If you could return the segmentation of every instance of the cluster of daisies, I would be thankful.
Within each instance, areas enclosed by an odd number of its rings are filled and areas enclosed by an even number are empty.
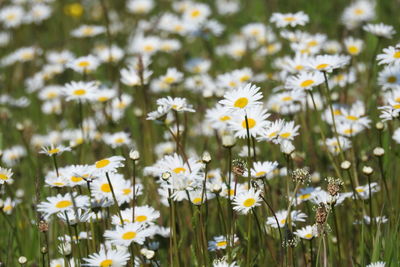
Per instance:
[[[306,12],[272,13],[267,22],[253,21],[240,22],[238,27],[229,25],[245,5],[239,0],[216,0],[209,4],[193,0],[167,1],[143,0],[74,2],[11,0],[0,7],[0,46],[5,52],[0,56],[1,82],[5,89],[0,95],[0,118],[2,122],[0,138],[0,210],[7,223],[34,207],[27,222],[40,235],[41,261],[52,267],[94,266],[107,267],[131,266],[194,265],[229,267],[257,265],[268,256],[263,242],[269,239],[279,248],[267,247],[275,263],[292,253],[298,243],[310,245],[303,263],[321,262],[322,247],[329,238],[329,244],[338,244],[336,265],[344,264],[336,215],[352,208],[357,210],[349,225],[339,227],[355,229],[364,237],[364,225],[373,231],[380,231],[390,219],[386,206],[395,185],[387,176],[384,146],[400,144],[400,130],[397,120],[400,116],[400,44],[389,45],[396,32],[393,26],[375,22],[377,3],[371,0],[356,0],[345,8],[338,22],[347,30],[339,40],[320,32],[309,32],[304,29],[311,20]],[[59,34],[45,42],[40,31],[53,30],[52,25],[59,25]],[[363,60],[370,55],[364,36],[373,40],[376,46],[369,63]],[[28,28],[41,37],[36,40],[21,41]],[[369,154],[371,136],[377,130],[379,145]],[[381,180],[373,176],[372,155],[377,159]],[[374,262],[367,266],[385,266],[385,262]],[[19,264],[36,260],[20,257]],[[262,250],[259,258],[255,257],[257,245]],[[335,229],[327,224],[334,217]],[[367,148],[360,148],[362,142],[367,143]],[[189,262],[184,257],[194,258]]]

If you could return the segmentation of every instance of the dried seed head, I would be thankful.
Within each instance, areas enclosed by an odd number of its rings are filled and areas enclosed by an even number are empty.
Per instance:
[[[302,183],[302,184],[310,182],[311,178],[311,176],[308,168],[301,168],[294,170],[292,173],[292,177],[294,182],[298,183]]]
[[[326,179],[328,183],[327,190],[331,196],[337,196],[337,195],[344,184],[342,180],[333,178],[334,177],[328,177]]]
[[[38,228],[40,232],[47,232],[48,230],[48,223],[46,221],[42,220],[40,222],[39,220]]]
[[[243,161],[239,159],[234,159],[232,163],[232,172],[237,175],[241,176],[243,175],[246,168],[246,163]]]
[[[294,236],[293,232],[288,229],[286,229],[285,234],[285,239],[282,245],[284,246],[282,247],[289,247],[293,248],[296,247],[299,241],[299,239],[295,234]]]
[[[322,203],[320,203],[316,209],[316,223],[320,225],[322,225],[326,222],[328,214],[328,212],[326,206]]]

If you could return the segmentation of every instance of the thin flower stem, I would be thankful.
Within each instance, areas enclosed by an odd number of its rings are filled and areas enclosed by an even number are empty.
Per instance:
[[[110,179],[109,176],[108,172],[106,172],[106,176],[108,183],[109,184],[113,199],[114,202],[117,209],[117,212],[120,219],[121,225],[124,225],[124,221],[121,213],[115,193]]]

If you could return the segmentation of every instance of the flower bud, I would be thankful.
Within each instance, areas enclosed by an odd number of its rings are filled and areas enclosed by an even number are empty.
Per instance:
[[[23,264],[27,263],[27,258],[24,256],[22,256],[18,258],[18,262],[21,264]]]
[[[364,166],[362,170],[362,172],[366,175],[371,175],[373,172],[373,168],[369,166]]]
[[[235,146],[236,142],[235,138],[233,137],[235,136],[229,135],[224,135],[222,138],[222,145],[226,148],[230,148],[234,146]]]
[[[373,154],[378,157],[380,157],[384,155],[385,151],[382,147],[377,147],[373,150]]]
[[[219,194],[221,192],[222,188],[219,184],[214,184],[211,189],[212,192],[216,194]]]
[[[340,166],[343,170],[348,170],[351,166],[351,165],[350,161],[345,160],[345,161],[342,162]]]
[[[381,122],[377,122],[375,126],[377,130],[383,130],[384,128],[384,124]]]
[[[167,171],[168,172],[164,172],[161,174],[161,178],[165,181],[168,181],[170,179],[171,175],[171,173]]]
[[[203,154],[202,159],[203,163],[207,164],[211,162],[211,154],[210,156],[209,152],[205,151]]]
[[[135,150],[132,149],[129,153],[129,157],[133,160],[135,160],[133,161],[139,160],[140,156],[140,155],[139,151]]]

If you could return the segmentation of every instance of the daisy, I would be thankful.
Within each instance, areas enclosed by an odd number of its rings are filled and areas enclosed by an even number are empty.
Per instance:
[[[300,222],[304,222],[307,217],[307,215],[306,214],[301,212],[302,211],[293,210],[295,211],[291,211],[291,218],[292,226],[295,226],[295,222],[300,221]],[[276,212],[276,216],[279,223],[280,228],[282,228],[285,226],[287,219],[287,212],[286,210],[283,210]],[[276,221],[275,217],[271,216],[273,217],[268,217],[267,220],[266,224],[269,225],[274,228],[278,228],[278,225]]]
[[[384,90],[391,89],[395,89],[400,88],[400,65],[396,65],[392,66],[389,65],[379,72],[378,77],[378,83]]]
[[[352,37],[347,37],[349,38],[344,39],[344,45],[346,50],[351,56],[355,56],[360,54],[362,50],[364,42],[360,39],[356,39]]]
[[[104,88],[97,90],[96,95],[93,95],[91,99],[93,101],[95,101],[103,103],[109,101],[109,100],[114,98],[117,94],[117,90],[113,88],[110,89]]]
[[[341,147],[342,151],[345,151],[351,148],[352,145],[350,140],[349,139],[342,136],[340,136],[338,137],[339,141],[339,144],[336,137],[332,138],[327,138],[326,141],[326,145],[330,152],[334,155],[338,155],[340,153],[340,149]],[[340,147],[339,145],[340,142]]]
[[[294,27],[298,25],[304,26],[309,20],[309,16],[302,11],[295,13],[285,13],[287,14],[279,13],[273,13],[270,19],[270,22],[276,24],[276,26],[280,28],[288,26]]]
[[[317,236],[317,232],[316,232],[314,227],[310,225],[307,225],[307,226],[297,230],[297,231],[294,232],[294,234],[303,239],[310,240]]]
[[[67,62],[67,67],[70,68],[79,73],[89,73],[97,69],[100,64],[100,62],[96,57],[92,55],[87,55],[89,56],[85,56],[74,59],[68,63]]]
[[[124,55],[124,51],[121,48],[114,45],[110,47],[104,46],[95,50],[96,55],[98,59],[102,62],[114,63],[118,62],[122,59]]]
[[[65,212],[56,214],[58,215],[56,216],[65,223],[73,226],[78,224],[79,223],[84,222],[88,222],[90,219],[94,214],[90,211],[79,208],[75,209],[77,210],[66,210]]]
[[[112,244],[124,246],[129,246],[133,242],[142,245],[147,237],[151,237],[154,233],[154,229],[150,227],[151,228],[145,228],[142,224],[134,222],[136,223],[131,223],[121,226],[117,225],[115,230],[105,230],[104,237],[111,241]]]
[[[63,65],[72,60],[74,57],[73,53],[67,50],[64,50],[60,51],[50,51],[46,53],[46,58],[49,63],[54,64],[59,64]]]
[[[13,200],[9,197],[7,197],[5,201],[1,204],[3,204],[1,209],[5,214],[10,215],[11,215],[15,207],[18,202],[15,200]]]
[[[323,83],[324,81],[324,75],[320,72],[303,72],[299,74],[298,75],[289,77],[286,82],[285,87],[289,89],[296,90],[311,90],[315,87]]]
[[[185,10],[183,14],[183,20],[186,21],[190,22],[199,23],[204,22],[211,13],[211,11],[208,5],[201,3],[191,3]]]
[[[246,114],[247,118],[241,114],[237,113],[232,114],[233,116],[232,120],[229,121],[229,126],[231,130],[235,133],[235,137],[242,138],[246,138],[247,134],[247,128],[249,131],[250,136],[256,137],[257,134],[268,126],[271,122],[266,119],[271,115],[259,105],[247,109]]]
[[[363,30],[368,32],[376,36],[385,38],[389,39],[393,38],[392,37],[396,32],[393,27],[394,26],[388,25],[386,25],[382,23],[374,24],[369,23],[369,24],[363,26]]]
[[[124,165],[122,162],[126,159],[121,156],[113,156],[111,157],[106,158],[96,161],[94,165],[94,166],[97,171],[104,172],[116,172],[116,169],[120,167],[123,167]]]
[[[231,111],[219,104],[218,103],[215,107],[206,111],[206,119],[210,122],[212,127],[217,130],[221,129],[225,129],[229,126],[229,122],[232,118],[232,116]]]
[[[357,193],[357,198],[365,199],[369,199],[370,198],[369,189],[371,186],[371,194],[375,193],[380,191],[380,187],[376,182],[372,182],[374,183],[364,185],[362,186],[358,186],[354,189]],[[355,197],[353,193],[353,198]]]
[[[157,101],[157,105],[162,108],[162,109],[167,111],[171,110],[179,112],[196,112],[194,111],[196,110],[192,109],[192,105],[188,104],[186,98],[175,97],[175,99],[169,96],[167,97],[158,99]]]
[[[22,157],[26,156],[27,153],[25,148],[23,146],[17,145],[7,149],[3,150],[2,153],[2,160],[5,164],[7,166],[11,167],[15,165]]]
[[[295,138],[294,137],[298,135],[298,131],[300,127],[299,125],[295,126],[294,121],[286,122],[283,120],[277,120],[272,123],[264,129],[258,133],[260,135],[259,140],[266,140],[272,142],[276,144],[280,144],[285,141],[291,141]]]
[[[132,143],[132,141],[128,133],[124,132],[119,132],[111,134],[109,133],[104,133],[102,137],[103,141],[108,145],[109,145],[113,148],[115,148],[123,146],[130,146]]]
[[[208,250],[213,251],[222,250],[226,249],[226,248],[228,244],[228,240],[230,240],[231,239],[230,235],[227,240],[227,236],[222,236],[214,236],[212,240],[210,241],[208,241]],[[235,234],[233,238],[233,242],[235,245],[238,241],[239,240],[237,236]]]
[[[52,145],[49,147],[42,147],[42,149],[39,153],[45,154],[49,156],[52,156],[59,155],[66,151],[71,151],[71,148],[69,147],[65,147],[61,145],[57,145],[57,146]]]
[[[1,185],[5,183],[10,183],[10,185],[13,181],[12,177],[13,173],[11,169],[8,169],[0,167],[0,185]]]
[[[139,224],[152,225],[153,225],[155,220],[157,220],[160,216],[160,212],[156,210],[152,207],[147,205],[143,206],[135,206],[135,215],[134,222]],[[132,217],[133,215],[132,208],[129,208],[122,211],[121,212],[122,217],[124,222],[127,223],[132,223]],[[119,216],[115,215],[113,215],[112,219],[112,223],[115,225],[120,225],[121,223]]]
[[[3,7],[0,11],[0,20],[4,25],[7,28],[13,28],[17,27],[22,24],[24,17],[25,13],[22,7],[18,6],[19,5],[15,5],[13,6],[7,6]]]
[[[372,20],[375,16],[375,2],[366,0],[360,0],[353,2],[350,6],[345,9],[341,18],[342,21],[348,29],[353,29],[357,27],[363,22]]]
[[[95,174],[95,170],[94,166],[90,165],[71,165],[69,166],[64,168],[61,170],[60,168],[60,173],[65,177],[68,182],[69,186],[73,187],[77,185],[82,185],[87,183],[85,182],[90,182],[98,178]]]
[[[255,178],[271,177],[273,172],[278,166],[278,162],[274,161],[275,162],[268,161],[264,161],[266,162],[254,162],[251,171],[251,176]],[[246,177],[247,176],[247,172],[243,175]]]
[[[298,73],[304,70],[305,69],[305,65],[307,61],[308,57],[309,56],[304,54],[298,53],[296,53],[295,57],[292,58],[288,57],[284,58],[284,60],[283,69],[288,71],[291,73]]]
[[[103,33],[106,31],[105,27],[101,26],[93,25],[82,25],[76,29],[72,30],[71,33],[72,36],[78,38],[92,37]]]
[[[252,188],[248,191],[243,191],[236,195],[233,199],[233,205],[234,205],[233,209],[238,212],[242,214],[247,214],[253,208],[261,205],[261,196],[260,198],[261,191],[257,191],[256,192],[254,188]]]
[[[120,71],[121,77],[121,82],[126,85],[129,86],[136,86],[141,85],[142,81],[137,69],[132,66],[127,67],[129,68],[125,68]],[[150,76],[154,73],[152,71],[144,70],[143,75],[143,82],[144,84],[148,84]]]
[[[76,208],[87,208],[89,205],[89,197],[85,196],[78,195],[74,194],[74,200],[72,200],[71,195],[69,193],[65,195],[57,194],[56,196],[48,197],[47,196],[46,202],[43,202],[39,203],[37,207],[38,211],[44,213],[46,218],[50,217],[53,214],[57,214],[57,213],[75,209],[74,208],[74,204],[73,204],[75,201]]]
[[[128,11],[135,14],[146,14],[150,12],[153,9],[154,5],[154,1],[152,0],[129,0],[126,4]]]
[[[389,48],[384,48],[382,54],[378,54],[377,56],[378,64],[380,65],[384,64],[391,65],[396,65],[400,64],[400,48],[391,46],[387,47]]]
[[[386,265],[386,263],[382,261],[376,261],[378,262],[373,262],[367,265],[366,267],[385,267]]]
[[[93,97],[97,92],[98,88],[95,82],[85,82],[81,81],[77,82],[73,81],[72,82],[65,84],[63,90],[62,88],[62,93],[66,96],[66,100],[68,101],[73,100],[89,100],[93,98]]]
[[[315,71],[328,72],[332,72],[334,69],[341,68],[349,63],[350,59],[350,57],[348,56],[334,55],[319,55],[314,58],[310,58],[307,65],[308,68]]]
[[[41,3],[34,3],[28,13],[26,14],[25,19],[25,23],[30,23],[32,22],[37,24],[47,19],[51,16],[52,10],[49,6]]]
[[[98,253],[94,253],[89,255],[88,258],[83,258],[83,262],[84,261],[86,266],[99,267],[97,266],[106,267],[120,267],[125,266],[130,258],[129,252],[125,251],[126,250],[114,249],[107,249],[106,251],[105,247],[101,247],[100,251]]]
[[[219,101],[219,103],[225,106],[234,110],[245,110],[255,106],[261,105],[260,98],[261,100],[263,96],[261,92],[259,92],[260,88],[249,83],[244,86],[232,91],[226,93],[223,100]]]
[[[182,81],[183,79],[183,73],[179,72],[176,68],[168,68],[167,72],[165,75],[161,76],[161,80],[166,84],[170,85],[178,83]]]

